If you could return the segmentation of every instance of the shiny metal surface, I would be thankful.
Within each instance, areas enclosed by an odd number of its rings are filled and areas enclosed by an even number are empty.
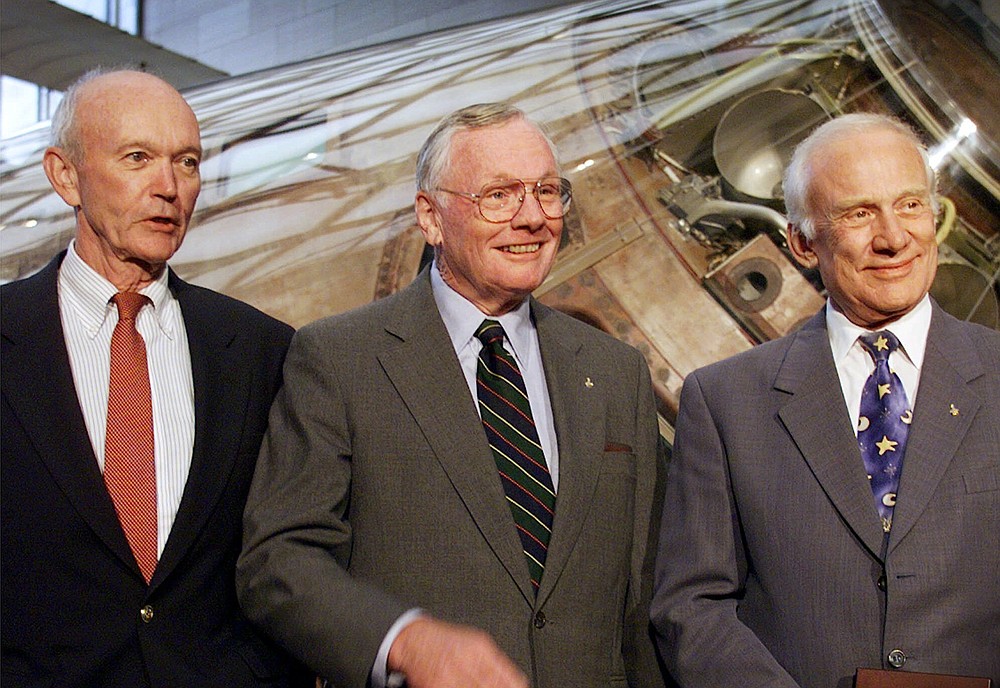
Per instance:
[[[204,128],[203,188],[193,228],[171,265],[190,280],[241,298],[297,326],[395,292],[414,277],[427,256],[412,210],[416,151],[439,118],[458,107],[487,100],[511,100],[544,123],[557,146],[574,194],[557,265],[537,296],[639,347],[650,363],[665,429],[674,419],[681,381],[691,370],[792,330],[823,303],[818,277],[800,271],[784,252],[782,202],[774,187],[789,150],[822,117],[861,109],[896,114],[921,128],[939,159],[943,191],[953,202],[954,218],[942,235],[958,263],[974,267],[995,295],[1000,254],[995,109],[969,109],[956,97],[925,122],[924,98],[900,96],[902,88],[949,91],[954,85],[905,56],[908,48],[882,7],[872,0],[847,4],[832,0],[640,1],[600,0],[361,50],[229,80],[185,92]],[[73,213],[51,192],[39,165],[45,132],[4,143],[23,157],[0,171],[0,281],[31,274],[70,241]],[[989,65],[975,71],[986,93],[1000,93],[1000,69]],[[955,141],[954,134],[978,117],[976,132]]]

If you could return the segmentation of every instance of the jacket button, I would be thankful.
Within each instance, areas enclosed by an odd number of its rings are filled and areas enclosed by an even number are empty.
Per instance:
[[[878,577],[876,585],[879,591],[885,592],[887,588],[887,581],[886,576],[883,574]]]
[[[545,614],[540,611],[536,613],[533,622],[534,628],[541,629],[546,625],[547,621]]]
[[[887,656],[888,663],[894,668],[901,668],[905,663],[907,658],[903,651],[899,649],[893,649]]]
[[[140,616],[142,621],[147,624],[151,622],[153,618],[154,614],[153,609],[151,605],[145,605],[140,611]]]

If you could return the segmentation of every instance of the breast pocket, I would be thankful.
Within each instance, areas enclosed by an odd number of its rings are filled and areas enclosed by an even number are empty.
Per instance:
[[[1000,464],[996,464],[975,468],[962,475],[967,494],[975,494],[1000,490]]]

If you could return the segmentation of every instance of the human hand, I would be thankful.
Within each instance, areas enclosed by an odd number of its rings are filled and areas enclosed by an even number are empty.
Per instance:
[[[500,650],[489,635],[477,629],[452,624],[422,616],[406,626],[393,642],[388,655],[388,670],[406,675],[407,688],[528,688],[527,678],[509,658]]]

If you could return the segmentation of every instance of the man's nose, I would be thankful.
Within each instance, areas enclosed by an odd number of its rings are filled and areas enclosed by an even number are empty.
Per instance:
[[[886,250],[896,252],[904,248],[910,240],[910,233],[892,208],[888,208],[879,213],[876,221],[876,230],[873,245],[876,250]]]
[[[530,231],[536,231],[544,226],[547,219],[543,212],[539,201],[532,188],[525,189],[525,197],[517,213],[511,221],[512,225],[515,229],[526,229]]]
[[[153,181],[153,194],[170,201],[174,200],[178,194],[177,174],[171,161],[165,161],[158,164],[155,169],[155,177]]]

